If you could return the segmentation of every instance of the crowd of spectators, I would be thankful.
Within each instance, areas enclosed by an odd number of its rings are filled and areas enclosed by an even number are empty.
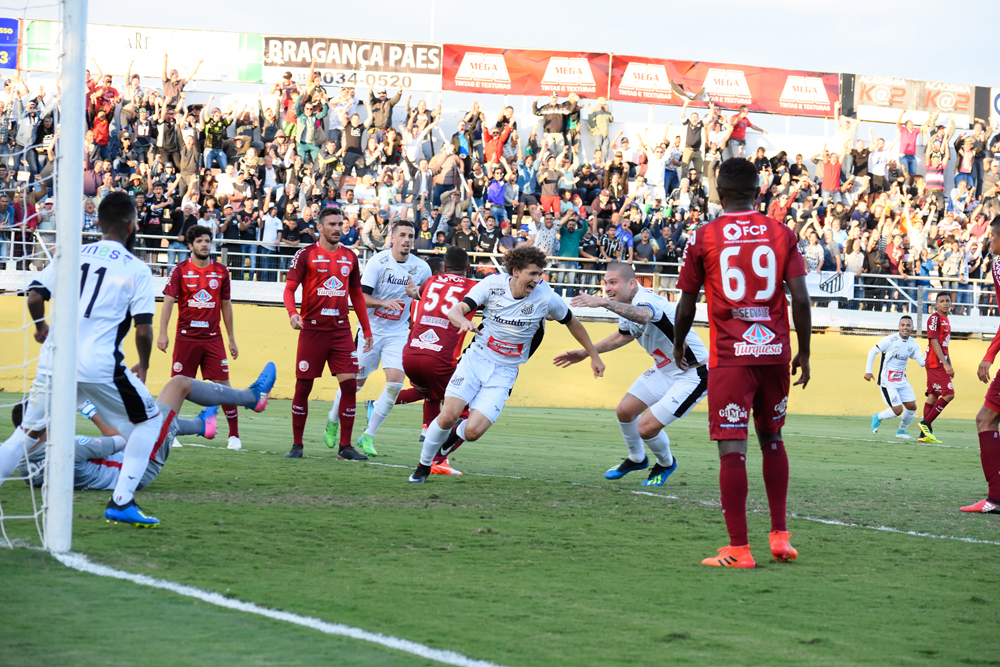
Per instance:
[[[493,254],[530,243],[556,258],[550,279],[566,293],[597,288],[600,270],[612,259],[633,263],[647,285],[670,291],[689,233],[721,212],[714,179],[721,161],[735,155],[752,160],[761,176],[757,209],[795,228],[810,271],[859,274],[853,307],[913,309],[918,285],[953,291],[960,312],[973,303],[968,280],[988,275],[991,259],[985,242],[989,221],[1000,212],[1000,135],[991,135],[984,120],[965,133],[932,117],[918,127],[902,113],[891,141],[879,137],[857,138],[858,121],[836,113],[836,136],[812,157],[747,149],[748,133],[765,131],[751,123],[745,106],[729,111],[715,105],[690,113],[687,102],[662,134],[617,132],[608,100],[547,97],[533,102],[534,122],[519,125],[512,106],[489,112],[477,103],[450,128],[443,127],[442,110],[399,90],[326,89],[315,67],[301,84],[289,73],[253,100],[189,103],[186,92],[199,67],[182,77],[165,55],[161,85],[148,88],[130,67],[119,91],[111,75],[88,71],[83,218],[85,242],[96,233],[96,204],[114,190],[133,194],[139,213],[139,253],[161,275],[186,255],[184,231],[193,224],[208,225],[236,280],[279,281],[291,255],[318,237],[313,223],[320,208],[337,205],[345,214],[342,243],[363,253],[384,248],[393,221],[405,217],[416,222],[416,251],[432,254],[454,244],[468,251]],[[0,256],[22,268],[34,266],[52,244],[55,220],[50,192],[58,129],[52,118],[57,96],[16,79],[6,82],[0,112]],[[497,269],[489,257],[481,257],[472,270],[481,277]],[[586,155],[580,138],[586,132],[594,149]],[[945,170],[953,157],[955,174],[946,183]]]

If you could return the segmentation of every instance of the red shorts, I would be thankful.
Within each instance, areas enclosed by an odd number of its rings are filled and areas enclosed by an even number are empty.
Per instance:
[[[1000,373],[993,376],[993,378],[988,389],[984,402],[985,407],[995,412],[1000,413]]]
[[[439,401],[444,399],[446,388],[452,377],[456,364],[450,360],[446,360],[439,355],[417,354],[411,354],[406,347],[403,356],[403,370],[413,386],[419,392],[428,400]]]
[[[180,375],[194,379],[200,366],[202,380],[229,381],[229,370],[228,361],[221,335],[210,338],[195,338],[178,335],[175,340],[173,356],[172,376]]]
[[[715,367],[708,371],[708,401],[710,436],[711,440],[746,440],[748,435],[749,414],[753,414],[755,425],[760,432],[766,434],[776,434],[784,424],[790,381],[790,367],[787,363],[776,365],[736,366]]]
[[[925,395],[933,394],[939,396],[953,394],[954,390],[952,379],[948,375],[942,368],[926,368],[927,384]]]
[[[324,365],[328,366],[332,375],[344,373],[358,374],[359,370],[357,349],[350,328],[332,330],[303,329],[299,333],[296,362],[296,379],[314,379],[322,376]]]

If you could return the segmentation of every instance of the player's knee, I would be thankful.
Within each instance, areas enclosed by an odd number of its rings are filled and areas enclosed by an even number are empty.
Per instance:
[[[465,441],[472,442],[477,440],[482,437],[490,425],[488,424],[467,424],[465,431]]]
[[[394,403],[395,401],[401,391],[403,386],[402,382],[387,382],[385,386],[385,391],[387,395],[391,398]]]
[[[894,414],[898,416],[902,413],[903,409],[902,405],[897,405],[892,407]]]
[[[999,414],[984,406],[980,410],[977,414],[976,418],[977,432],[982,433],[996,431],[1000,422],[1000,414]]]
[[[658,420],[647,413],[640,420],[638,426],[639,435],[644,440],[650,440],[658,436],[664,426],[658,422]]]

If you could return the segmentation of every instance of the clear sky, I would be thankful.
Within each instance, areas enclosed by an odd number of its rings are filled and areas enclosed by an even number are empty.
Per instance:
[[[89,7],[90,22],[107,24],[274,33],[294,35],[463,43],[495,46],[594,51],[689,60],[700,60],[834,72],[862,73],[985,86],[1000,86],[1000,68],[996,67],[1000,28],[1000,0],[964,0],[952,10],[939,0],[888,2],[881,0],[726,0],[663,2],[505,0],[501,2],[473,2],[454,0],[380,0],[373,2],[268,1],[170,0],[163,2],[126,2],[122,0],[91,0]],[[52,9],[27,11],[30,18],[57,18]]]

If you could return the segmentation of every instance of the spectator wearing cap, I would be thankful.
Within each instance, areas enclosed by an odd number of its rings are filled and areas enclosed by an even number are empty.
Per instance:
[[[627,184],[628,166],[625,162],[623,151],[619,150],[615,150],[611,162],[605,167],[604,182],[604,189],[611,190],[612,176],[617,174],[620,183]],[[623,142],[628,143],[626,138]]]
[[[483,136],[484,147],[485,163],[488,164],[499,161],[502,156],[503,146],[513,130],[513,124],[508,124],[502,129],[495,126],[489,129],[489,137],[485,131]]]
[[[300,95],[296,105],[296,116],[297,120],[295,134],[298,155],[302,158],[303,162],[311,164],[319,158],[319,149],[317,142],[322,126],[322,119],[327,116],[329,108],[325,102],[321,102],[318,109],[314,102],[308,100],[305,95]]]
[[[127,179],[133,173],[138,169],[138,163],[142,160],[138,148],[133,144],[131,134],[127,131],[123,131],[120,135],[120,146],[117,155],[113,161],[113,167],[116,173]]]
[[[596,227],[600,232],[607,225],[616,209],[614,202],[610,199],[610,192],[606,189],[602,189],[591,204],[590,209],[591,215],[595,220]]]
[[[611,124],[614,120],[613,116],[609,109],[607,101],[603,96],[596,100],[596,105],[594,109],[590,111],[587,122],[596,150],[600,150],[603,156],[609,154],[611,142],[610,138]]]
[[[553,92],[549,97],[547,103],[539,108],[538,99],[533,101],[533,111],[534,115],[542,117],[543,134],[549,150],[553,154],[557,155],[561,154],[565,146],[564,134],[566,126],[566,118],[575,105],[569,102],[559,103],[557,95]]]
[[[372,125],[376,130],[377,141],[381,142],[384,135],[384,131],[392,127],[392,115],[394,106],[401,100],[402,94],[401,87],[392,98],[388,98],[386,89],[383,85],[373,89],[370,94],[369,101],[369,108],[372,118]]]
[[[385,248],[390,232],[390,216],[387,210],[381,209],[375,214],[370,216],[364,224],[361,233],[361,240],[362,246],[374,252],[377,252]]]

